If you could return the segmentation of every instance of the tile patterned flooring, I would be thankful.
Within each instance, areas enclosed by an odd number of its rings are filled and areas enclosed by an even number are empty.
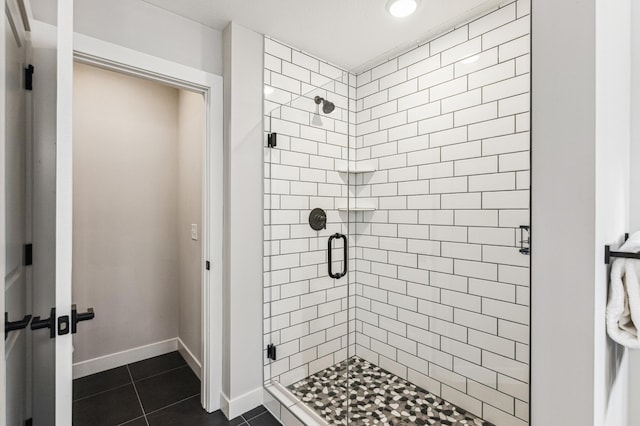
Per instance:
[[[347,425],[348,416],[348,424],[363,425],[450,425],[493,426],[480,418],[377,366],[357,357],[354,357],[326,369],[290,386],[289,389],[301,400],[312,408],[330,424]],[[347,387],[349,391],[347,406]]]
[[[227,420],[222,412],[207,413],[200,405],[200,381],[177,351],[167,354],[74,380],[73,387],[73,426],[115,426],[119,425],[136,426],[196,426],[268,426],[280,424],[262,405],[232,420]]]

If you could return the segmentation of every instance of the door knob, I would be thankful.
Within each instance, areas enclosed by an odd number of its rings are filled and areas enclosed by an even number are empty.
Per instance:
[[[14,322],[9,321],[9,316],[8,312],[5,312],[5,340],[8,336],[9,332],[26,328],[28,325],[32,317],[31,315],[25,315],[23,319],[18,321],[12,321]]]
[[[78,313],[77,308],[75,304],[72,305],[71,324],[71,333],[74,334],[77,332],[77,323],[83,321],[91,320],[95,317],[94,308],[88,308],[87,312],[83,313]]]
[[[50,328],[50,338],[56,338],[56,327],[55,323],[56,319],[56,309],[51,307],[50,317],[46,319],[41,320],[39,316],[33,318],[33,320],[31,323],[31,329],[34,330],[46,328]]]

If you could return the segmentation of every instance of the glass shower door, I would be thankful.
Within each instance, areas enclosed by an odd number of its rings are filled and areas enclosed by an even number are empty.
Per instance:
[[[349,75],[336,68],[294,50],[299,66],[276,57],[287,47],[267,38],[265,44],[266,62],[272,65],[265,78],[265,201],[264,220],[265,224],[264,317],[265,383],[274,394],[287,395],[291,411],[301,419],[311,419],[338,424],[347,424],[347,360],[354,350],[350,335],[354,327],[354,314],[349,312],[355,293],[349,284],[354,266],[352,236],[350,232],[350,165],[353,160],[353,128],[349,126],[354,88],[350,86]]]

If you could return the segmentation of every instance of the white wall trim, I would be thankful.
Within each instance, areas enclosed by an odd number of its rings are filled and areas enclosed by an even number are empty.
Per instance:
[[[177,338],[178,350],[185,360],[191,369],[198,378],[201,379],[202,369],[201,363],[197,358],[180,338],[180,337]]]
[[[258,388],[239,396],[231,400],[229,398],[224,392],[221,392],[221,409],[228,419],[233,419],[262,404],[263,400],[263,387],[258,387]]]
[[[71,315],[72,295],[73,221],[73,48],[74,0],[58,0],[56,67],[56,134],[55,235],[55,304],[57,318]],[[72,336],[68,334],[62,336],[58,335],[55,341],[55,424],[68,424],[72,416],[73,389],[72,384],[73,369]]]
[[[211,265],[211,270],[202,272],[202,335],[203,343],[202,366],[202,405],[209,413],[220,408],[222,381],[222,322],[223,250],[223,162],[223,77],[80,34],[75,33],[73,41],[74,45],[74,56],[77,61],[135,76],[161,82],[180,88],[196,91],[203,94],[205,98],[207,117],[204,178],[203,221],[203,235],[206,239],[203,249],[203,266],[207,260]]]
[[[73,378],[75,379],[111,369],[157,356],[176,351],[179,347],[178,338],[174,338],[166,340],[99,357],[76,363],[73,364]]]

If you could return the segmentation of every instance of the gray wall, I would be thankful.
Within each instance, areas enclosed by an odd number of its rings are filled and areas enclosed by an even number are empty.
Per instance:
[[[74,339],[74,363],[173,338],[178,335],[178,229],[178,90],[159,84],[80,64],[74,66],[74,172],[73,299],[81,310],[93,305],[97,318],[79,327]]]
[[[232,22],[224,31],[224,124],[225,177],[224,212],[225,245],[223,255],[225,260],[224,293],[222,367],[222,409],[229,418],[233,418],[262,403],[262,216],[262,117],[263,47],[262,36]]]
[[[195,242],[191,237],[191,224],[197,224],[200,235],[202,220],[202,153],[205,107],[202,95],[176,89],[156,83],[76,63],[74,81],[74,268],[73,283],[74,301],[82,311],[92,305],[96,310],[96,319],[79,328],[74,340],[74,362],[79,362],[178,337],[199,362],[201,358],[201,289],[202,257],[201,234]]]
[[[126,47],[161,58],[166,59],[218,75],[222,75],[222,33],[191,20],[167,11],[141,0],[79,0],[74,2],[74,31],[80,33]],[[48,0],[31,0],[34,18],[50,24],[55,24],[57,17],[56,12],[57,2]]]
[[[532,421],[534,425],[560,424],[611,425],[626,425],[625,365],[621,350],[607,340],[604,327],[606,298],[607,273],[602,256],[604,244],[618,244],[628,227],[629,129],[628,93],[629,77],[629,2],[610,3],[603,0],[573,2],[533,1],[533,25],[532,182]],[[566,407],[581,407],[585,409],[571,410]]]
[[[202,359],[202,321],[201,317],[202,307],[202,236],[202,154],[205,137],[205,108],[204,99],[201,94],[180,90],[178,98],[178,211],[177,226],[179,274],[179,325],[178,336],[199,363]],[[191,224],[197,225],[197,241],[191,238]]]
[[[559,424],[593,424],[593,385],[593,326],[595,249],[594,245],[595,221],[595,138],[594,134],[595,106],[594,32],[595,6],[593,1],[585,1],[578,4],[547,1],[534,1],[532,7],[532,76],[532,237],[532,390],[532,423],[536,425]],[[566,410],[567,406],[585,408],[581,410]],[[566,173],[570,166],[572,173]]]

